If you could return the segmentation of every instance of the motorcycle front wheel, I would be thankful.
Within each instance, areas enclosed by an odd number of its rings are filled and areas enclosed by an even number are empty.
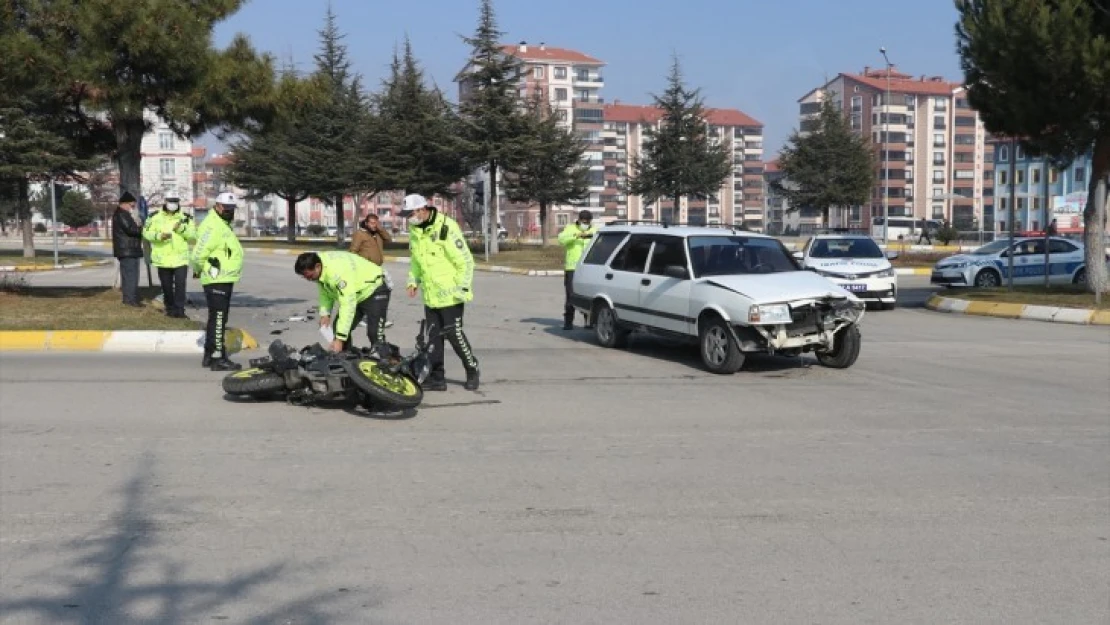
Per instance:
[[[393,373],[383,369],[377,361],[369,359],[362,359],[344,362],[354,386],[378,402],[402,409],[415,408],[423,401],[423,389],[415,379],[404,373]]]
[[[222,382],[222,389],[230,395],[245,396],[256,398],[264,398],[287,389],[284,380],[280,374],[275,373],[258,368],[249,368],[233,372],[225,376]]]

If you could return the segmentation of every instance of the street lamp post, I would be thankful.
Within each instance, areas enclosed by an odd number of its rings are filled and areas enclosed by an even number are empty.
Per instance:
[[[883,203],[884,225],[883,234],[884,244],[889,245],[889,118],[889,112],[891,93],[891,64],[887,55],[885,47],[881,47],[880,51],[886,63],[886,85],[887,85],[884,103],[881,114],[883,118],[883,140],[881,144],[883,152],[884,173],[883,196]]]

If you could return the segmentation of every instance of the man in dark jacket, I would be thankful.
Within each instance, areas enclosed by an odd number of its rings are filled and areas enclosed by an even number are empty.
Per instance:
[[[119,261],[123,304],[135,307],[143,307],[139,300],[138,287],[141,260],[144,256],[142,244],[142,230],[132,215],[137,199],[129,192],[124,192],[121,196],[112,220],[112,232],[113,254]]]

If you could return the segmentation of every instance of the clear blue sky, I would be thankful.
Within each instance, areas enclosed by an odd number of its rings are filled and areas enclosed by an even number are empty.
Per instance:
[[[765,157],[772,158],[797,123],[797,98],[839,72],[860,72],[864,66],[882,67],[881,46],[886,46],[892,62],[908,74],[942,75],[955,81],[962,80],[954,39],[955,8],[951,0],[675,0],[659,3],[628,0],[495,0],[494,6],[505,43],[528,42],[575,49],[605,61],[603,98],[633,103],[650,103],[651,93],[662,91],[671,53],[678,54],[689,85],[700,88],[708,106],[740,109],[765,124]],[[479,0],[331,0],[354,67],[374,89],[386,73],[394,45],[408,34],[427,75],[455,98],[457,94],[452,78],[466,60],[467,48],[459,36],[473,33],[477,20]],[[250,0],[241,11],[216,27],[215,43],[223,47],[237,31],[248,35],[256,47],[310,70],[328,0]]]

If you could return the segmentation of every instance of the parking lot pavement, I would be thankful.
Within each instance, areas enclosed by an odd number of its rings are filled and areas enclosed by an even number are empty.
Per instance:
[[[471,394],[455,384],[408,419],[372,418],[358,410],[236,402],[221,397],[218,374],[202,371],[193,357],[36,354],[3,357],[0,376],[0,623],[103,622],[483,622],[1106,622],[1105,571],[1110,555],[1110,424],[1107,419],[1110,336],[1104,329],[948,316],[913,307],[866,315],[861,360],[849,371],[825,370],[809,360],[760,358],[732,377],[706,375],[689,349],[638,339],[626,350],[598,349],[584,330],[558,330],[562,280],[481,274],[466,323],[483,369],[483,389]],[[231,324],[248,321],[298,345],[316,339],[312,322],[269,323],[313,301],[315,287],[294,275],[291,259],[252,261],[240,293],[259,305],[234,309]],[[394,301],[390,339],[408,349],[420,308],[402,295]],[[448,378],[461,379],[457,360],[448,354]]]

